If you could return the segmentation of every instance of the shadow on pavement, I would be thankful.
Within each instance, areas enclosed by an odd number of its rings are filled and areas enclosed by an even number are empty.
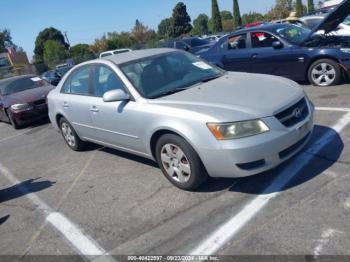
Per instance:
[[[2,189],[0,191],[0,203],[1,203],[18,198],[19,198],[28,194],[44,190],[52,186],[56,182],[46,181],[40,181],[36,182],[35,180],[37,180],[41,178],[37,178],[35,179],[30,179],[15,185],[8,188]]]
[[[3,223],[7,221],[10,216],[11,215],[7,215],[5,216],[0,218],[0,225],[4,224]]]

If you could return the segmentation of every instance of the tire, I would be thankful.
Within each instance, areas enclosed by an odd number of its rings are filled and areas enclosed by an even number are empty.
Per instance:
[[[14,118],[13,118],[11,110],[8,110],[7,108],[6,113],[9,119],[9,121],[13,128],[16,130],[20,128],[20,124],[19,126],[18,124]]]
[[[181,189],[186,190],[195,190],[208,179],[208,175],[198,155],[191,145],[182,138],[173,134],[165,134],[159,138],[156,144],[156,158],[160,168],[165,176],[172,184]]]
[[[61,133],[65,141],[70,148],[75,151],[79,151],[83,150],[84,146],[85,146],[85,142],[81,140],[70,123],[63,117],[61,117],[59,121],[59,125]]]
[[[310,83],[315,86],[319,86],[323,87],[336,85],[340,83],[341,77],[341,71],[340,67],[336,61],[329,59],[322,59],[315,61],[310,67],[308,71],[308,78]]]

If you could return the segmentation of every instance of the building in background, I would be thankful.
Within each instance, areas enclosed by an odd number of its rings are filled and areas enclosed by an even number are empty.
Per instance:
[[[17,52],[13,49],[15,48],[10,48],[9,47],[8,52],[0,53],[0,79],[3,78],[9,77],[15,75],[28,74],[33,73],[33,69],[29,62],[27,55],[25,52]]]

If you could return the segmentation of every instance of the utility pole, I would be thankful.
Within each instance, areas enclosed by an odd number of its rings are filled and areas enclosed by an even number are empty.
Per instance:
[[[67,31],[66,32],[65,30],[64,35],[69,46],[70,46],[70,43],[68,38]]]

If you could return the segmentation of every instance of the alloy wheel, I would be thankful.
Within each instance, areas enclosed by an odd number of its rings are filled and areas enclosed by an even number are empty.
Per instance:
[[[191,174],[191,169],[190,164],[187,157],[180,147],[176,145],[172,144],[165,144],[161,150],[161,161],[164,168],[170,178],[177,182],[181,183],[185,183],[190,180]]]
[[[69,146],[74,147],[76,143],[75,136],[70,126],[65,122],[63,122],[61,126],[62,133],[65,139],[69,145]]]
[[[333,65],[324,62],[317,65],[312,69],[311,74],[311,75],[313,82],[320,86],[327,86],[331,85],[334,81],[336,77],[336,71]]]

